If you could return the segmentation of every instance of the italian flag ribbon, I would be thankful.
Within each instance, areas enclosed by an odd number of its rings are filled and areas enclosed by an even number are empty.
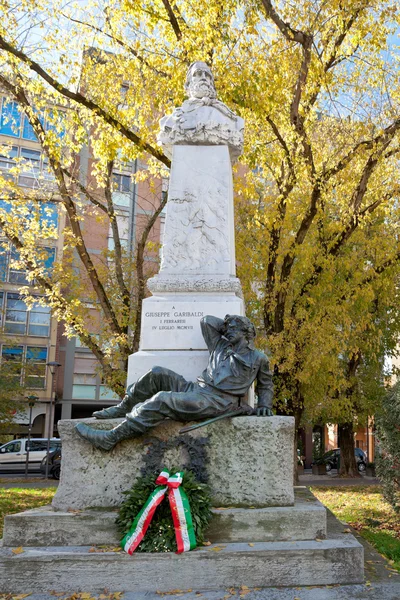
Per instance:
[[[184,490],[180,487],[183,479],[183,472],[178,472],[171,476],[168,470],[163,470],[155,481],[157,486],[149,496],[141,510],[136,517],[129,531],[124,537],[121,542],[121,546],[128,554],[132,555],[144,537],[153,517],[157,507],[163,500],[168,490],[168,498],[171,510],[177,545],[177,554],[194,549],[197,546],[193,525],[188,498]]]

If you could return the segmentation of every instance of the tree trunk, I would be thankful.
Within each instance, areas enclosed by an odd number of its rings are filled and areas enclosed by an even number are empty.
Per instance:
[[[298,464],[297,446],[298,444],[298,431],[300,427],[301,418],[304,411],[300,408],[294,412],[295,421],[294,440],[294,475],[293,473],[294,486],[299,485]]]
[[[339,472],[340,476],[355,477],[359,477],[359,474],[355,457],[354,434],[353,423],[346,423],[338,426],[340,452],[340,468]]]

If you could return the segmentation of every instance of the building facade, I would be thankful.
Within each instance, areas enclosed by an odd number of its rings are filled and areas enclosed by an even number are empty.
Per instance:
[[[28,282],[27,274],[18,264],[19,255],[17,250],[0,231],[0,362],[11,364],[13,376],[26,390],[26,396],[36,396],[37,400],[33,409],[33,434],[39,436],[53,435],[55,384],[48,363],[57,361],[57,322],[51,315],[50,309],[40,304],[41,295],[34,282]],[[16,104],[0,94],[0,174],[8,181],[16,183],[25,195],[27,215],[39,220],[39,225],[53,228],[57,232],[53,239],[37,240],[46,268],[51,271],[54,261],[62,258],[62,243],[63,217],[59,212],[56,203],[46,199],[54,195],[54,182],[45,157],[30,124]],[[15,415],[15,424],[8,433],[15,436],[26,435],[28,430],[28,409]],[[32,296],[38,300],[30,307],[19,290],[23,286],[29,286]],[[12,203],[3,198],[7,195],[0,191],[0,200],[2,208],[9,212],[13,210]],[[34,203],[30,199],[33,191],[43,190],[43,201]],[[44,129],[52,128],[52,123],[43,115]],[[14,173],[15,166],[19,165],[19,173]]]

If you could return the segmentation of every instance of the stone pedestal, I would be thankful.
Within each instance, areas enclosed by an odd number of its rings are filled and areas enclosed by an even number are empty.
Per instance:
[[[153,295],[143,301],[140,350],[129,357],[128,384],[132,383],[152,366],[159,365],[175,370],[189,380],[195,380],[207,366],[208,354],[200,329],[200,319],[207,314],[223,318],[228,314],[245,315],[240,283],[236,277],[235,256],[232,169],[228,145],[175,145],[173,149],[172,162],[160,272],[147,283]]]
[[[234,587],[316,586],[359,582],[363,581],[363,549],[353,536],[343,532],[343,524],[339,524],[333,532],[329,527],[325,508],[304,488],[293,490],[293,435],[294,419],[289,417],[237,417],[179,436],[181,424],[171,421],[155,428],[149,440],[126,440],[109,453],[98,451],[75,435],[75,421],[61,421],[59,427],[63,443],[63,455],[60,485],[51,507],[45,507],[6,517],[3,546],[0,550],[0,589],[11,594],[42,592],[58,587],[56,591],[101,593],[105,587],[113,591],[138,592],[157,591],[167,593],[177,589],[213,590]],[[115,523],[118,505],[123,499],[123,492],[133,485],[142,468],[149,467],[149,458],[157,458],[159,468],[173,464],[184,468],[190,465],[190,455],[198,461],[202,456],[211,487],[214,506],[213,517],[206,535],[211,544],[180,555],[172,553],[128,555],[115,551],[120,539]],[[97,422],[98,428],[110,428],[120,420]],[[12,551],[17,547],[22,548],[17,555]]]
[[[214,506],[266,507],[271,506],[294,506],[293,479],[293,449],[294,419],[290,417],[239,417],[221,421],[180,436],[179,431],[183,424],[172,421],[168,421],[151,431],[151,435],[121,442],[109,453],[98,450],[77,435],[74,428],[77,421],[71,420],[59,421],[58,426],[62,441],[62,467],[60,483],[52,504],[56,510],[116,507],[124,500],[123,492],[131,488],[135,481],[149,465],[149,459],[156,458],[150,465],[160,471],[173,465],[183,469],[190,468],[194,464],[208,480]],[[86,418],[85,422],[100,429],[110,429],[122,421],[118,419],[104,421]],[[165,441],[169,449],[165,450]]]

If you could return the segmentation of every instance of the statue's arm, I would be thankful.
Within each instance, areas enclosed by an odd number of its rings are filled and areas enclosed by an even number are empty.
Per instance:
[[[258,397],[258,402],[256,411],[258,416],[273,416],[272,410],[273,390],[272,374],[269,367],[269,363],[266,357],[264,357],[261,362],[257,377],[256,390]]]
[[[205,341],[210,352],[213,350],[223,334],[224,330],[224,320],[214,316],[207,315],[200,320],[202,334]]]

